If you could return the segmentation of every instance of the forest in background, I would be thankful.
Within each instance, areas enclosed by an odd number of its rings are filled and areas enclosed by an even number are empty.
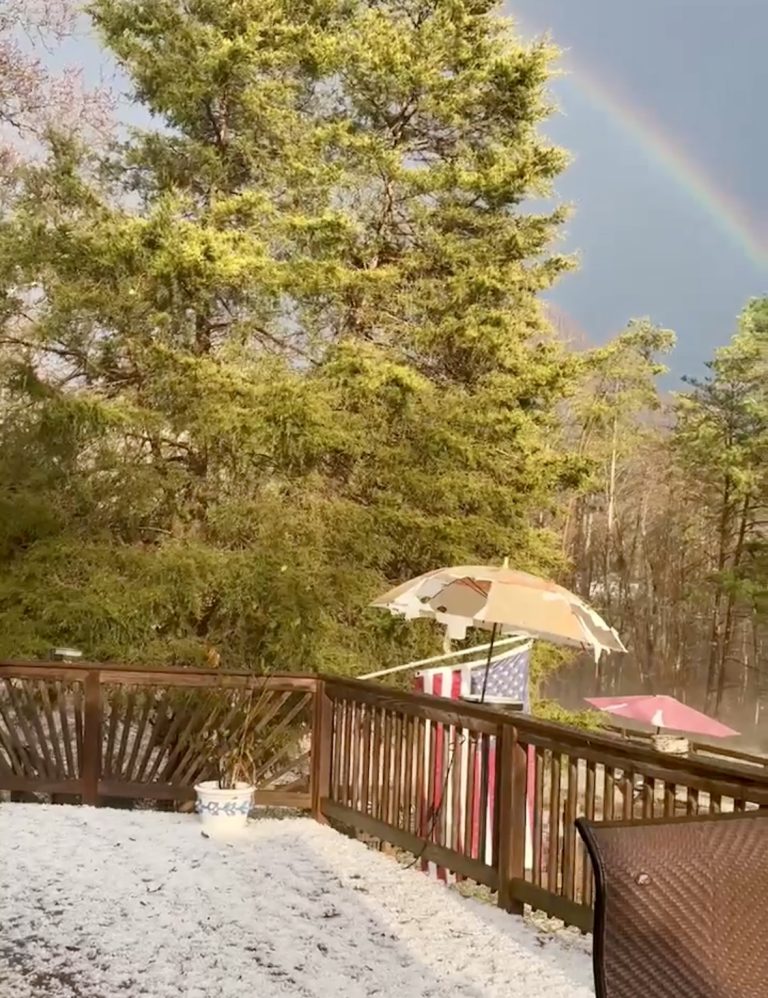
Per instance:
[[[670,396],[658,387],[674,334],[638,318],[600,348],[564,343],[549,322],[542,296],[576,261],[559,251],[558,237],[569,211],[551,202],[568,155],[543,138],[557,53],[549,43],[524,44],[491,3],[449,0],[271,2],[237,0],[93,0],[88,14],[152,121],[145,129],[110,128],[113,96],[88,92],[76,76],[52,77],[34,51],[41,37],[53,44],[74,26],[65,0],[13,0],[0,19],[0,657],[43,657],[56,645],[74,645],[94,659],[363,672],[434,650],[435,631],[383,618],[365,606],[385,586],[441,564],[501,561],[557,578],[592,602],[620,632],[631,653],[596,665],[541,652],[538,676],[558,670],[542,689],[573,702],[591,692],[670,692],[748,728],[768,701],[768,299],[750,301],[701,380]]]
[[[566,579],[573,589],[600,607],[622,635],[631,652],[596,664],[581,662],[549,685],[549,692],[575,708],[574,693],[667,692],[724,718],[751,735],[768,701],[768,329],[768,299],[755,299],[745,307],[729,344],[716,352],[702,380],[690,382],[671,397],[660,391],[653,359],[673,344],[669,334],[638,338],[630,331],[594,354],[600,361],[572,415],[570,442],[593,461],[593,484],[570,498],[563,522],[563,541],[568,560]]]

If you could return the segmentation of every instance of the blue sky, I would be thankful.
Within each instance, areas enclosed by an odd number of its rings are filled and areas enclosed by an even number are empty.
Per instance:
[[[560,312],[594,342],[600,342],[621,329],[629,318],[646,315],[677,332],[679,344],[671,361],[673,381],[684,374],[700,374],[704,360],[730,337],[739,311],[750,296],[768,293],[768,263],[757,263],[700,203],[692,191],[657,160],[652,150],[601,105],[580,80],[578,67],[584,67],[654,122],[654,127],[671,136],[723,195],[747,205],[754,227],[763,235],[768,262],[768,133],[763,124],[763,103],[768,92],[768,63],[764,52],[768,29],[768,2],[759,0],[508,0],[506,8],[527,38],[548,30],[565,52],[562,66],[567,72],[553,87],[561,111],[546,124],[547,135],[571,151],[574,163],[558,182],[558,195],[576,207],[565,234],[565,247],[580,254],[580,270],[564,279],[550,296]],[[90,79],[115,73],[91,38],[81,34],[55,61],[83,64]]]
[[[556,83],[555,91],[562,112],[547,124],[547,134],[572,151],[575,161],[557,185],[562,198],[575,204],[576,212],[568,227],[566,245],[580,254],[580,271],[564,279],[551,298],[597,342],[606,338],[633,316],[647,315],[678,332],[678,346],[671,362],[673,375],[700,374],[703,361],[730,336],[740,309],[749,297],[768,292],[768,264],[758,265],[704,210],[692,192],[659,163],[654,154],[597,104],[580,81],[578,68]],[[763,98],[768,91],[768,62],[765,58],[765,40],[768,36],[768,4],[761,0],[515,0],[507,7],[527,36],[547,30],[565,51],[563,67],[581,66],[606,81],[673,139],[725,195],[747,205],[755,227],[763,233],[768,261],[768,188],[764,164],[768,161],[768,132],[761,123]]]

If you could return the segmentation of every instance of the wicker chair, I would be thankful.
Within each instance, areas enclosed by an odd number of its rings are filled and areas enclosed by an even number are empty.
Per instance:
[[[730,815],[626,822],[595,823],[581,818],[576,823],[591,858],[595,876],[594,974],[597,998],[768,998],[768,812],[757,811]]]

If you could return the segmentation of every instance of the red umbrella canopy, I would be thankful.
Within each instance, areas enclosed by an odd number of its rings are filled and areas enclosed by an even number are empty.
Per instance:
[[[691,708],[673,697],[664,695],[653,696],[647,695],[638,696],[585,698],[586,701],[595,707],[616,716],[644,723],[654,727],[701,735],[706,737],[723,738],[739,734],[740,733],[703,713]]]

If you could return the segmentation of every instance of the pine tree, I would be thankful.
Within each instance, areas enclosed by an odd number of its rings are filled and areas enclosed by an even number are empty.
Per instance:
[[[761,607],[760,569],[768,510],[768,298],[752,300],[741,314],[738,327],[730,343],[716,352],[714,360],[708,364],[710,374],[703,381],[693,381],[691,390],[680,397],[676,446],[688,474],[695,483],[700,504],[705,509],[711,531],[713,556],[709,581],[712,594],[706,686],[706,707],[717,712],[721,705],[727,684],[727,671],[739,604],[745,602],[753,614]]]
[[[512,557],[520,567],[550,570],[557,560],[555,539],[533,521],[579,473],[553,446],[557,405],[573,383],[574,365],[549,336],[537,297],[570,263],[551,248],[563,210],[536,210],[531,199],[548,195],[566,157],[538,134],[549,109],[546,87],[555,53],[545,44],[522,45],[489,3],[466,0],[263,2],[236,0],[93,0],[92,19],[158,123],[104,156],[53,136],[48,162],[23,172],[24,193],[0,230],[5,411],[0,472],[2,653],[36,654],[58,640],[81,644],[91,657],[209,662],[272,668],[357,668],[395,656],[432,637],[365,613],[365,604],[384,585],[443,563]]]

